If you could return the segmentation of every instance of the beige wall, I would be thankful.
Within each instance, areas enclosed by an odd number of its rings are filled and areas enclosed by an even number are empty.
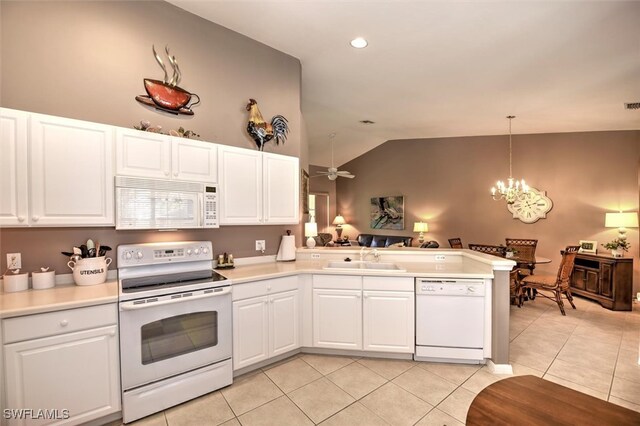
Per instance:
[[[307,167],[307,150],[300,109],[301,66],[297,59],[163,2],[155,1],[125,1],[13,2],[1,1],[0,6],[1,56],[0,89],[0,106],[127,127],[146,119],[166,130],[182,127],[196,131],[206,141],[255,149],[254,143],[246,133],[247,112],[245,108],[249,98],[256,98],[266,119],[278,113],[288,118],[291,131],[285,145],[266,144],[266,151],[301,157],[301,167]],[[104,228],[0,230],[0,269],[5,270],[7,252],[22,252],[24,266],[28,271],[42,265],[49,265],[61,272],[65,269],[63,256],[58,253],[91,237],[113,247],[123,243],[190,238],[212,240],[216,252],[231,252],[237,257],[256,255],[255,239],[266,239],[267,254],[275,254],[285,229],[291,228],[299,237],[300,226],[239,226],[179,233],[127,232]],[[143,78],[162,79],[163,73],[150,52],[153,43],[160,52],[166,43],[179,62],[183,77],[180,86],[199,95],[203,102],[194,108],[195,116],[176,116],[148,109],[134,100],[136,95],[144,94]]]
[[[639,197],[640,131],[515,135],[513,145],[513,163],[514,177],[525,177],[531,186],[545,191],[555,204],[547,217],[533,224],[525,224],[512,218],[504,201],[492,201],[489,190],[496,180],[508,178],[508,136],[494,136],[390,141],[342,166],[356,175],[354,180],[339,180],[337,184],[338,207],[352,227],[345,233],[371,232],[368,215],[370,197],[384,195],[405,195],[405,231],[375,231],[379,233],[417,236],[412,231],[413,223],[418,220],[428,221],[430,231],[425,238],[437,240],[442,247],[448,247],[447,238],[461,237],[465,245],[471,243],[504,244],[504,237],[538,238],[538,255],[552,258],[553,262],[546,269],[551,271],[558,267],[559,249],[582,239],[604,243],[616,237],[617,230],[604,227],[605,212],[620,210],[637,211]],[[640,291],[638,249],[640,245],[638,229],[630,229],[627,234],[632,246],[629,255],[635,258],[635,291]]]

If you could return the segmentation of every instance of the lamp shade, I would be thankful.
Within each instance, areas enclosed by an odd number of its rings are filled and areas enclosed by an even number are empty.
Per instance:
[[[309,222],[305,223],[305,237],[314,237],[318,235],[317,227],[317,223],[313,222]]]
[[[342,225],[346,224],[346,222],[343,216],[339,214],[335,217],[335,218],[332,223],[334,225]]]
[[[413,232],[428,232],[428,224],[424,222],[415,222]]]
[[[605,227],[618,228],[634,228],[639,226],[638,219],[638,212],[627,212],[623,213],[621,212],[619,213],[606,213],[605,218]]]

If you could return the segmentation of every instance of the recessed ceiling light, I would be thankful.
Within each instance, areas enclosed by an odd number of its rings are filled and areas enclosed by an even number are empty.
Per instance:
[[[353,39],[350,43],[352,47],[360,49],[363,48],[367,47],[368,43],[364,38],[360,37]]]

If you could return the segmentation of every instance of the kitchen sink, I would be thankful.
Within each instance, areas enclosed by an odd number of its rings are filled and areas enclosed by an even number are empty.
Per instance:
[[[331,261],[322,269],[329,270],[359,270],[376,271],[399,272],[406,272],[406,269],[401,268],[394,263],[375,262],[367,261],[353,261],[349,262],[341,261]]]

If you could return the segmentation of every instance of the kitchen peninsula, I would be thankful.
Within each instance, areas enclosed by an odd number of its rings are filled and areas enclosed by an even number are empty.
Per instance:
[[[246,263],[223,273],[232,283],[233,307],[233,350],[234,372],[236,376],[301,352],[345,354],[410,359],[414,351],[414,285],[416,277],[434,279],[481,280],[486,286],[486,305],[484,354],[489,367],[496,373],[511,373],[509,362],[509,293],[508,276],[514,262],[467,250],[378,249],[378,262],[366,262],[371,268],[341,268],[345,258],[359,259],[361,250],[348,248],[320,248],[312,250],[298,249],[296,261],[286,262]],[[92,291],[64,285],[46,290],[31,290],[19,293],[0,294],[0,317],[2,321],[4,356],[19,356],[23,346],[51,339],[63,340],[76,335],[101,332],[99,341],[106,343],[94,347],[95,355],[109,363],[110,368],[100,372],[105,382],[95,385],[108,390],[116,382],[119,362],[113,339],[117,325],[115,285],[111,282],[97,287]],[[93,411],[86,412],[84,419],[111,418],[119,412],[118,393],[112,393]],[[27,331],[41,329],[36,323],[40,319],[51,324],[60,324],[60,330],[47,329],[52,337],[42,337]],[[23,381],[14,361],[4,365],[4,376]],[[26,395],[18,395],[15,386],[5,386],[6,401],[28,400]],[[348,313],[356,312],[354,321],[340,321],[343,308]],[[446,324],[434,322],[426,325],[432,328],[444,328]],[[323,308],[331,307],[329,318],[323,316]],[[45,395],[60,395],[53,389],[47,389]],[[387,270],[375,269],[394,265],[399,269]],[[91,318],[84,328],[82,318]],[[19,337],[27,332],[29,341]],[[69,315],[69,326],[62,326]],[[356,336],[352,342],[344,337]],[[390,322],[385,316],[394,317]]]

